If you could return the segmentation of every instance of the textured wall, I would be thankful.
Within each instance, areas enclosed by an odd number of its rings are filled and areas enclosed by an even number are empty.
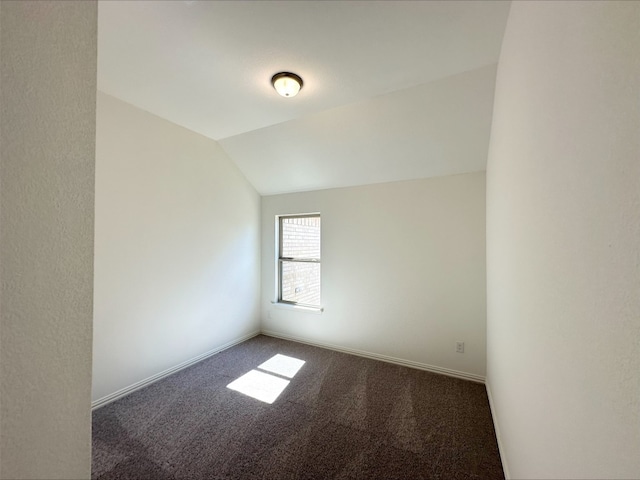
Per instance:
[[[2,478],[2,460],[3,456],[2,437],[1,433],[2,429],[2,368],[0,363],[0,478]],[[0,110],[0,238],[2,230],[1,219],[1,203],[2,197],[1,193],[2,177],[2,162],[1,160],[3,139],[1,127],[2,128],[1,120],[2,114]],[[2,310],[1,306],[2,298],[1,290],[2,274],[2,256],[0,253],[0,362],[3,358],[2,353]],[[1,60],[2,54],[2,8],[0,8],[0,108],[2,105],[1,95],[2,89],[2,69],[3,69]]]
[[[265,330],[317,343],[358,350],[461,372],[483,378],[485,373],[486,272],[485,267],[485,174],[481,172],[472,174],[262,197],[262,325]],[[324,312],[319,314],[289,310],[270,304],[275,298],[275,215],[320,212],[322,221],[321,295]],[[465,341],[465,354],[455,353],[455,341]]]
[[[93,398],[97,400],[230,342],[259,330],[260,254],[260,198],[216,142],[99,92],[97,108],[94,333]]]
[[[95,128],[97,4],[93,2],[15,2],[1,1],[1,17],[1,172],[0,262],[1,266],[1,428],[0,441],[2,478],[88,478],[90,474],[90,417]]]
[[[640,2],[513,2],[499,65],[487,183],[488,344],[488,379],[506,463],[513,478],[640,478]]]

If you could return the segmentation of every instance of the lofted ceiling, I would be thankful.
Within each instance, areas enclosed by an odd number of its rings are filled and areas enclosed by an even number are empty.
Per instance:
[[[99,1],[98,89],[218,142],[261,195],[437,176],[482,170],[486,167],[496,67],[510,2],[496,1],[157,1]],[[281,98],[269,84],[273,73],[292,70],[304,79],[304,87],[296,98]]]

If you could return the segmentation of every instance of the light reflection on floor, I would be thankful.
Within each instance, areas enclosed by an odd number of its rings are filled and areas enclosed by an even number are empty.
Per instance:
[[[304,365],[305,361],[279,354],[277,354],[257,367],[261,370],[270,372],[289,378],[293,378],[302,366]]]
[[[279,354],[277,354],[257,367],[257,369],[251,371],[228,384],[227,388],[239,392],[266,403],[272,404],[284,390],[291,381],[281,377],[293,378],[303,365],[305,361]]]

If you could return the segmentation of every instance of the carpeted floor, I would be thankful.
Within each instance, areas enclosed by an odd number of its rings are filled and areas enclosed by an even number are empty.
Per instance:
[[[258,336],[93,412],[93,479],[117,479],[247,479],[412,479],[504,478],[484,385],[265,336]],[[306,361],[278,398],[271,405],[225,387],[278,353]]]

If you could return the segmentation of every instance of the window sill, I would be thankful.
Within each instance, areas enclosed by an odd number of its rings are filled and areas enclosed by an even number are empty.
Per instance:
[[[297,305],[279,302],[275,301],[271,301],[271,303],[274,307],[283,309],[299,311],[307,313],[319,314],[323,314],[324,308],[322,307],[313,307]]]

